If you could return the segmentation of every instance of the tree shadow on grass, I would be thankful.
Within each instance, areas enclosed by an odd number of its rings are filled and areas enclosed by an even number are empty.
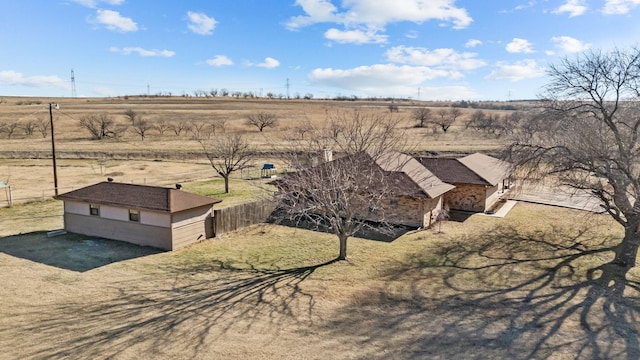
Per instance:
[[[86,272],[112,263],[160,253],[164,251],[155,248],[140,246],[124,242],[69,233],[53,237],[47,237],[46,232],[34,232],[4,237],[0,237],[0,252],[13,256],[56,267],[77,272]]]
[[[124,283],[110,299],[62,304],[32,309],[29,315],[34,321],[22,322],[23,326],[13,329],[0,330],[0,338],[27,336],[33,345],[21,353],[28,357],[58,359],[71,357],[94,358],[131,357],[132,348],[143,354],[171,354],[186,358],[193,358],[209,352],[215,345],[215,341],[232,329],[239,331],[250,331],[276,335],[283,324],[306,327],[311,321],[315,302],[312,294],[304,290],[301,285],[316,269],[331,264],[334,260],[317,265],[273,270],[252,268],[240,269],[216,261],[206,266],[207,274],[193,268],[188,269],[189,274],[181,274],[159,288],[161,281],[135,282],[136,288]],[[19,323],[21,314],[15,314],[15,321]],[[37,344],[48,344],[56,347],[37,346]],[[183,269],[172,272],[177,275]]]
[[[415,253],[389,269],[386,276],[389,287],[362,295],[362,299],[340,309],[326,325],[330,334],[360,342],[363,347],[362,358],[469,358],[473,359],[498,358],[522,359],[555,358],[619,358],[636,359],[640,357],[639,337],[640,293],[637,277],[612,263],[612,247],[619,239],[597,237],[585,229],[568,236],[565,229],[527,234],[510,227],[500,227],[486,233],[460,238],[433,253]]]

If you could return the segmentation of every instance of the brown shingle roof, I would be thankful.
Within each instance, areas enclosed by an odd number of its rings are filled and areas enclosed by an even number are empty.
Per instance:
[[[490,156],[479,153],[475,153],[462,158],[433,158],[429,157],[419,158],[419,161],[439,178],[448,183],[459,184],[470,184],[494,186],[511,174],[513,166],[509,163]]]
[[[489,183],[470,169],[456,159],[454,158],[440,158],[424,157],[418,159],[422,164],[444,182],[455,184],[457,184],[491,185]]]
[[[382,155],[376,158],[376,162],[383,170],[392,172],[401,173],[405,175],[415,184],[430,198],[435,198],[454,188],[455,186],[443,182],[441,178],[432,172],[411,156],[393,151],[382,154]]]
[[[172,188],[111,182],[102,182],[53,197],[59,200],[68,201],[76,201],[114,206],[174,213],[203,206],[216,204],[223,200],[199,195]]]
[[[494,186],[504,179],[511,175],[513,168],[512,164],[490,156],[479,153],[474,153],[458,160],[467,167],[479,176]]]

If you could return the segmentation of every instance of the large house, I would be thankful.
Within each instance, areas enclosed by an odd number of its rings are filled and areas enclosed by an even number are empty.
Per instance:
[[[64,202],[64,229],[70,232],[122,241],[169,250],[174,250],[214,236],[213,221],[213,205],[222,201],[221,200],[181,191],[179,185],[174,188],[130,184],[108,181],[81,188],[55,197]]]
[[[283,192],[312,198],[317,196],[315,192],[323,193],[323,189],[314,189],[318,186],[342,188],[351,186],[350,182],[358,183],[351,191],[361,191],[361,195],[344,201],[359,208],[357,216],[363,220],[378,221],[412,227],[425,227],[430,226],[435,215],[442,205],[442,195],[455,187],[443,182],[415,159],[410,156],[397,152],[390,152],[375,156],[366,152],[362,152],[351,156],[340,157],[288,175],[284,178],[271,182]],[[371,209],[371,204],[366,202],[367,193],[382,194],[387,197],[375,202],[376,209]],[[316,181],[305,181],[305,174],[311,178],[316,178]],[[362,200],[366,203],[356,204]]]
[[[445,209],[473,212],[484,212],[489,211],[511,186],[513,166],[509,163],[490,156],[479,153],[475,153],[461,158],[442,158],[426,157],[418,158],[418,161],[444,182],[455,186],[455,188],[447,192],[444,196],[444,205]]]
[[[405,154],[392,151],[376,156],[364,152],[354,157],[344,157],[330,160],[303,170],[298,174],[291,174],[287,176],[303,176],[304,172],[329,170],[332,166],[353,173],[363,172],[362,177],[374,177],[383,172],[386,185],[393,187],[390,192],[388,188],[383,190],[388,199],[381,204],[385,222],[416,227],[427,227],[432,224],[435,216],[440,209],[474,212],[487,212],[491,210],[510,187],[513,168],[511,164],[493,157],[478,153],[459,158],[439,158],[431,157],[415,158]],[[273,182],[282,192],[309,193],[309,189],[290,188],[291,183],[284,178]],[[376,192],[376,183],[370,179],[355,180],[370,187],[366,191]],[[368,211],[360,216],[366,220],[377,221],[376,212]],[[336,172],[337,177],[345,175]],[[313,183],[306,185],[317,186]],[[311,194],[302,196],[314,196]]]

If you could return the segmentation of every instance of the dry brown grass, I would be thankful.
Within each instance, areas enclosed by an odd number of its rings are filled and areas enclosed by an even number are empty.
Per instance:
[[[605,250],[621,236],[621,230],[607,217],[572,210],[520,203],[503,219],[474,215],[463,223],[446,222],[441,233],[429,230],[408,234],[390,243],[356,239],[349,240],[349,261],[330,263],[337,253],[337,240],[331,235],[272,225],[257,226],[172,253],[142,254],[124,261],[109,243],[83,238],[48,239],[39,233],[0,238],[0,298],[0,344],[5,358],[179,358],[351,359],[416,358],[551,358],[556,359],[637,357],[632,339],[637,336],[638,324],[627,321],[637,315],[638,292],[629,285],[623,302],[617,303],[614,315],[624,308],[630,313],[614,319],[602,310],[600,301],[591,307],[585,301],[586,288],[581,287],[587,270],[609,260],[612,252]],[[97,255],[93,268],[86,261],[74,268],[69,263],[78,251],[114,256],[112,263]],[[635,268],[628,279],[630,285],[639,278]],[[603,249],[588,255],[584,249]],[[566,266],[554,267],[573,256]]]
[[[172,253],[158,253],[103,240],[73,235],[47,239],[43,231],[62,227],[61,204],[53,200],[0,209],[0,338],[1,358],[40,358],[199,359],[220,358],[309,359],[510,358],[515,359],[640,358],[637,318],[640,314],[639,269],[633,268],[625,279],[623,295],[611,303],[606,287],[598,287],[592,270],[612,259],[610,248],[622,237],[621,228],[608,217],[573,210],[519,203],[504,220],[475,214],[463,223],[445,222],[442,233],[429,230],[408,234],[390,243],[350,238],[347,262],[330,262],[337,255],[337,240],[331,235],[273,225],[259,225]],[[231,197],[221,193],[222,185],[203,159],[178,159],[199,151],[197,142],[184,138],[152,136],[143,142],[132,133],[119,140],[93,141],[75,125],[82,114],[107,111],[117,117],[130,107],[154,122],[161,118],[184,120],[226,118],[229,132],[244,132],[255,145],[266,147],[283,140],[283,131],[307,120],[321,125],[329,111],[348,111],[355,106],[386,113],[386,103],[225,99],[42,99],[40,104],[16,105],[18,99],[8,98],[0,106],[0,119],[48,116],[48,101],[60,102],[62,109],[55,113],[59,153],[72,159],[59,160],[60,185],[65,190],[99,181],[110,175],[120,181],[158,185],[182,183],[188,191],[224,198],[227,205],[266,195],[263,183],[234,178]],[[43,159],[50,149],[49,139],[18,137],[12,140],[0,138],[0,155],[20,158],[0,160],[0,180],[10,179],[16,197],[47,199],[52,193],[51,162]],[[408,104],[400,104],[400,114],[394,114],[423,151],[462,152],[496,149],[501,141],[462,130],[460,123],[445,134],[433,135],[429,129],[414,129]],[[282,118],[280,127],[260,133],[244,125],[244,115],[257,110],[276,112]],[[256,159],[256,167],[270,160]]]
[[[399,102],[399,112],[389,113],[387,102],[311,100],[281,100],[218,98],[131,98],[127,100],[119,98],[97,99],[66,98],[46,99],[36,99],[40,104],[20,105],[28,99],[16,98],[5,98],[6,102],[0,105],[0,121],[44,119],[49,120],[48,103],[53,102],[60,103],[60,109],[54,111],[56,141],[58,156],[71,158],[84,157],[97,157],[100,153],[121,157],[136,157],[142,154],[148,158],[161,158],[170,157],[174,159],[192,156],[189,152],[200,152],[199,144],[191,139],[192,135],[184,134],[178,137],[168,132],[161,136],[153,130],[143,142],[132,130],[118,140],[91,141],[88,132],[77,125],[82,115],[105,113],[112,115],[119,122],[126,123],[125,110],[132,109],[152,123],[159,121],[195,121],[214,122],[221,119],[226,121],[226,132],[245,134],[259,150],[268,151],[283,142],[286,134],[305,124],[320,126],[337,113],[355,110],[385,114],[397,119],[401,128],[407,128],[412,149],[441,152],[470,152],[484,150],[494,150],[501,145],[501,141],[464,128],[464,123],[473,109],[464,109],[464,114],[446,135],[426,128],[414,128],[415,122],[412,118],[412,109],[427,104],[422,102]],[[29,137],[19,130],[10,141],[5,135],[0,135],[0,155],[22,157],[44,157],[50,154],[50,140],[36,133]],[[268,128],[261,132],[245,124],[246,116],[261,111],[275,113],[280,120],[277,128]]]

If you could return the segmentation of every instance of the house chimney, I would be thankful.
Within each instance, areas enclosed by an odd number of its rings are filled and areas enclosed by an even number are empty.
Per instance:
[[[112,182],[115,180],[113,178],[109,177],[107,179],[108,182]]]
[[[324,162],[328,162],[333,161],[333,157],[332,150],[331,150],[327,148],[323,148],[323,160]]]
[[[178,183],[179,184],[175,184],[175,188],[178,190],[180,190],[182,187],[182,185]]]

